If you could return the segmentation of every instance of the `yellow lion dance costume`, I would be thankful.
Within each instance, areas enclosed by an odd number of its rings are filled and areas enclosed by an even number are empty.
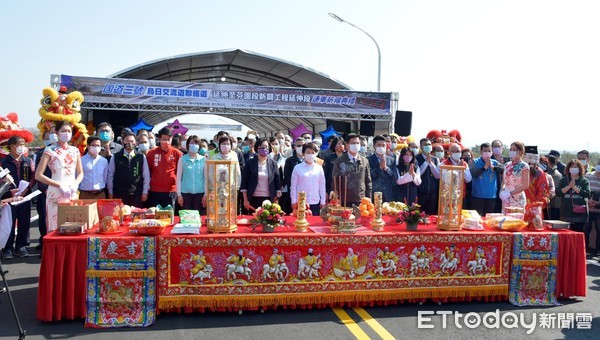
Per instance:
[[[48,87],[43,89],[43,96],[40,102],[41,106],[38,113],[41,117],[38,127],[42,136],[54,126],[57,121],[67,121],[73,125],[71,144],[79,149],[82,154],[85,150],[88,136],[86,126],[80,122],[82,117],[80,112],[81,106],[84,100],[82,93],[78,91],[74,91],[68,94],[65,86],[61,86],[58,92],[54,88]]]

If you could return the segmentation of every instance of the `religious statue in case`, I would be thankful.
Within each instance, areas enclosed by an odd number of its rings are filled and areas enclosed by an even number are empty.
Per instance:
[[[237,231],[237,191],[238,193],[237,183],[238,163],[234,160],[206,160],[207,176],[207,192],[204,194],[207,195],[207,216],[206,221],[208,232],[219,233],[229,233]]]
[[[439,192],[437,228],[443,230],[450,230],[452,231],[461,230],[462,216],[462,203],[464,195],[464,175],[465,167],[461,166],[440,165],[440,182]]]

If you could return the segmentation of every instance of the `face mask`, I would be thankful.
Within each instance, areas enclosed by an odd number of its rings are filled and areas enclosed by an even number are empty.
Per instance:
[[[578,175],[579,173],[579,168],[575,167],[572,167],[569,169],[569,173],[572,175]]]
[[[151,139],[150,141],[149,139],[149,148],[153,148],[157,145],[156,144],[155,140]]]
[[[137,148],[138,148],[138,151],[143,152],[147,151],[149,146],[148,145],[147,143],[141,143],[143,144],[139,144]]]
[[[409,155],[405,155],[404,157],[403,155],[403,159],[405,163],[409,163],[411,162],[413,157]]]
[[[360,149],[360,144],[350,144],[349,147],[349,151],[352,153],[357,153]]]
[[[366,148],[365,146],[361,146],[359,152],[362,153],[366,153]]]
[[[376,153],[379,155],[383,155],[385,152],[385,147],[376,147]]]
[[[409,150],[411,150],[413,154],[417,155],[419,151],[419,149],[417,148],[412,148]]]
[[[100,153],[101,147],[99,146],[89,146],[88,149],[88,153],[94,156],[98,155],[99,151]]]
[[[313,163],[316,158],[316,154],[306,154],[304,158],[306,162],[310,164],[311,163]]]
[[[492,152],[486,151],[487,152],[482,152],[482,158],[486,160],[490,158],[492,154]]]
[[[71,132],[60,132],[58,135],[59,141],[62,141],[60,142],[65,143],[71,140],[72,136]]]
[[[304,138],[305,142],[307,143],[311,142],[311,138]]]
[[[237,147],[237,143],[233,143],[232,145],[232,149],[236,149]]]
[[[517,154],[517,151],[509,151],[509,157],[512,159],[516,158]]]
[[[280,145],[285,145],[285,139],[278,139]]]
[[[435,152],[435,156],[440,159],[444,158],[444,152],[437,151],[439,152]]]
[[[500,147],[494,147],[493,150],[493,154],[496,155],[501,155],[502,151],[502,148]]]
[[[110,132],[106,131],[102,131],[101,133],[100,131],[99,137],[102,142],[109,142],[111,138],[110,136]]]
[[[208,151],[207,148],[200,148],[198,152],[200,155],[205,155],[207,152]]]
[[[162,141],[161,139],[160,143],[162,147],[166,147],[170,146],[171,142],[172,141],[168,140]]]
[[[221,153],[227,153],[231,150],[231,146],[226,144],[221,144],[220,147]]]
[[[397,147],[397,143],[391,143],[391,149],[393,152],[396,148]]]
[[[45,147],[46,145],[46,147],[50,145],[51,143],[51,141],[49,140],[44,140],[43,143]]]
[[[451,156],[454,161],[459,161],[461,157],[461,153],[452,153],[452,155]]]
[[[258,152],[259,155],[263,157],[265,157],[269,154],[269,150],[267,149],[259,149]]]
[[[463,158],[464,161],[468,163],[469,161],[470,163],[471,158],[470,157],[467,157]]]
[[[198,144],[189,144],[189,152],[194,153],[198,153],[199,149],[200,149]]]
[[[587,160],[584,159],[580,160],[580,161],[585,168],[587,165]]]
[[[303,151],[303,149],[302,151],[303,147],[296,147],[295,150],[297,155],[302,155]]]
[[[26,150],[25,146],[19,146],[16,148],[16,152],[19,156],[20,155],[24,154]]]
[[[422,147],[424,153],[430,153],[432,150],[432,146],[430,145],[425,145],[424,147],[423,145],[423,149]]]
[[[243,145],[245,146],[242,146],[242,150],[244,153],[248,153],[250,149],[251,148],[247,145]]]
[[[54,143],[58,142],[58,137],[56,133],[53,133],[49,135],[49,138],[50,144],[56,144]]]

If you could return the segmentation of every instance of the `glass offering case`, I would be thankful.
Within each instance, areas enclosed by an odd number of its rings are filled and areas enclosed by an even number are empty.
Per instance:
[[[437,228],[443,230],[450,230],[452,231],[461,230],[462,216],[462,203],[464,195],[464,178],[465,166],[440,165],[440,171],[438,211]]]
[[[231,233],[237,231],[237,201],[238,189],[237,185],[238,181],[238,164],[237,160],[206,160],[207,178],[207,191],[205,194],[207,197],[206,224],[209,233]]]

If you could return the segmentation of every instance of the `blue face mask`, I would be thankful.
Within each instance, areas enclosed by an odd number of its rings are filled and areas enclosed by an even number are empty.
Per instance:
[[[199,145],[197,144],[190,144],[189,147],[189,151],[192,153],[197,153],[199,150]]]
[[[99,137],[102,142],[106,142],[110,141],[111,137],[110,138],[110,133],[107,131],[102,131],[101,133],[100,131]]]
[[[365,146],[361,146],[359,152],[362,153],[366,153],[366,148]]]
[[[207,152],[207,148],[200,148],[198,152],[200,155],[205,155]]]
[[[248,145],[244,145],[242,148],[242,151],[245,153],[249,152],[250,148]]]
[[[432,149],[432,146],[430,145],[426,145],[422,147],[423,152],[427,153],[431,153]]]

